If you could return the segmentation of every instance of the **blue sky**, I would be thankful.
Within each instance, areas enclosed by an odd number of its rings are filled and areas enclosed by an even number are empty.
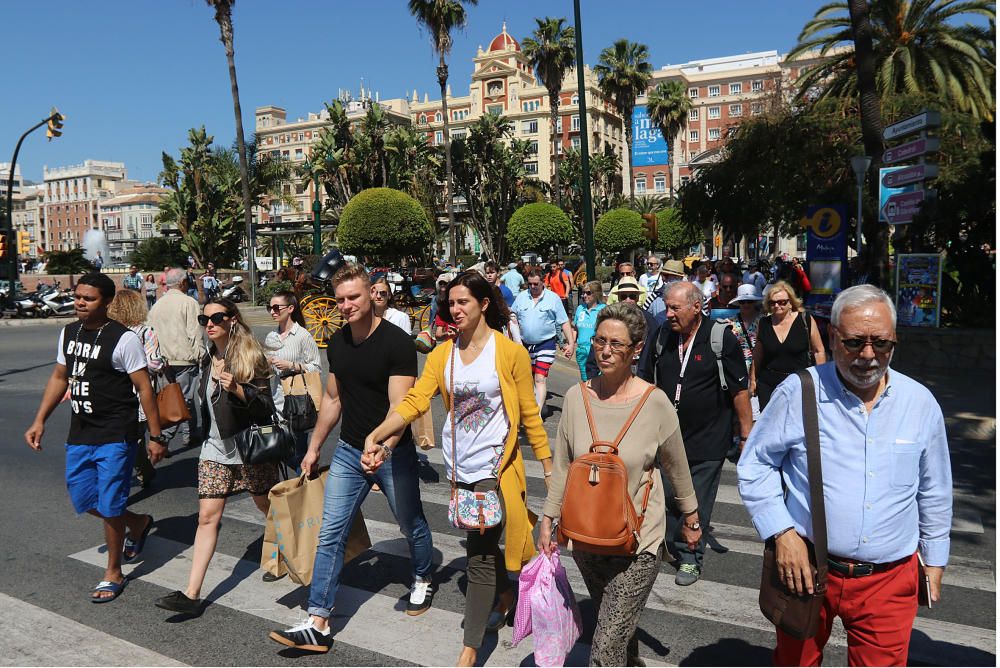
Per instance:
[[[203,0],[51,0],[44,2],[6,0],[0,4],[0,40],[5,55],[4,94],[0,100],[0,161],[9,161],[18,136],[56,105],[68,118],[62,138],[48,143],[40,129],[25,141],[19,161],[24,178],[41,181],[43,167],[78,163],[89,158],[125,162],[131,179],[156,180],[162,150],[177,155],[189,128],[203,124],[219,143],[230,144],[236,135],[225,56],[211,11]],[[270,103],[286,108],[290,120],[321,109],[342,87],[357,91],[361,79],[388,98],[436,92],[435,61],[427,35],[418,29],[403,0],[282,0],[239,0],[235,6],[236,60],[246,132],[252,132],[254,108]],[[603,48],[622,36],[648,45],[654,67],[697,59],[768,50],[789,51],[803,25],[824,2],[817,0],[583,0],[584,60],[592,66]],[[477,45],[487,46],[506,20],[509,33],[519,40],[532,32],[535,16],[565,16],[572,22],[572,0],[483,0],[469,11],[469,26],[457,35],[449,66],[454,94],[466,93]]]

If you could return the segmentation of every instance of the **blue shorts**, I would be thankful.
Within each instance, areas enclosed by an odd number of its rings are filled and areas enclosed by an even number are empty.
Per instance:
[[[137,443],[120,442],[100,445],[80,445],[66,444],[66,484],[74,508],[80,514],[94,509],[104,518],[118,517],[124,514],[130,492],[132,473],[137,450]]]

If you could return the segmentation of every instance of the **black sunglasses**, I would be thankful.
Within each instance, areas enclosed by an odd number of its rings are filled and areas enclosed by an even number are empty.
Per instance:
[[[845,348],[850,352],[859,352],[863,350],[865,346],[870,344],[875,352],[883,354],[892,351],[897,342],[893,340],[885,339],[867,339],[857,338],[843,339],[842,337],[841,341]]]
[[[227,319],[231,317],[230,315],[223,312],[216,312],[210,316],[204,315],[198,315],[198,324],[203,327],[207,326],[210,320],[215,325],[220,325]]]
[[[282,305],[275,304],[267,306],[267,310],[273,313],[280,312],[283,308],[288,308],[292,305]]]
[[[628,293],[623,292],[619,294],[619,298],[624,299],[638,301],[639,297],[639,293],[628,292]]]
[[[582,294],[587,295],[592,295],[593,293],[593,292],[589,290],[586,290],[582,292],[584,293]]]

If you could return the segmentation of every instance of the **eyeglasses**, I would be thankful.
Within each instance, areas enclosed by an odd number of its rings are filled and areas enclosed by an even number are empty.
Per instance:
[[[634,270],[629,270],[627,271],[622,271],[619,273],[623,276],[634,276],[635,274]]]
[[[267,307],[268,311],[275,313],[279,313],[283,309],[288,308],[292,305],[279,305],[275,304]]]
[[[529,282],[528,284],[529,288],[537,288],[542,287],[542,283],[538,282]]]
[[[389,293],[387,292],[389,291],[375,291],[375,293],[374,293],[376,297],[387,297]]]
[[[592,295],[593,293],[592,291],[586,290],[584,292],[583,290],[583,295]]]
[[[591,343],[594,348],[599,351],[609,347],[613,353],[618,354],[624,352],[635,344],[629,342],[625,342],[605,339],[601,337],[595,336],[591,338]]]
[[[210,320],[215,325],[221,325],[225,320],[230,318],[231,316],[223,312],[217,312],[209,316],[202,314],[197,317],[199,325],[206,328]]]
[[[779,306],[783,307],[788,305],[790,303],[790,299],[782,299],[780,300],[771,300],[770,303],[773,306]]]
[[[729,291],[734,291],[737,287],[733,285],[720,285],[719,290],[722,291],[722,290]]]
[[[660,267],[660,264],[656,263],[648,263],[647,266],[652,269],[656,269]]]
[[[853,338],[841,338],[841,341],[847,351],[854,353],[861,352],[865,346],[870,345],[875,353],[885,354],[892,351],[897,342],[889,339],[875,339]]]
[[[640,294],[631,292],[627,293],[621,293],[620,291],[619,296],[622,299],[630,300],[634,301],[638,301]]]

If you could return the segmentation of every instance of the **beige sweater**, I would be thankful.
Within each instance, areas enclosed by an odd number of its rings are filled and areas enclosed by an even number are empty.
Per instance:
[[[205,351],[202,336],[202,330],[197,321],[200,309],[197,301],[174,288],[167,291],[153,306],[149,313],[148,322],[156,332],[160,347],[161,355],[172,366],[197,365]]]
[[[641,513],[643,497],[650,470],[659,464],[672,484],[678,508],[685,513],[697,510],[697,502],[690,475],[676,412],[663,392],[658,389],[652,392],[619,446],[619,454],[628,472],[629,488],[637,514]],[[543,514],[556,519],[560,516],[568,470],[573,459],[588,453],[592,440],[579,384],[568,389],[553,449],[553,472]],[[656,553],[664,539],[666,530],[666,513],[663,485],[658,471],[653,470],[653,486],[640,533],[641,539],[638,551]],[[590,395],[590,403],[599,439],[613,441],[640,398],[617,404],[602,402]]]

